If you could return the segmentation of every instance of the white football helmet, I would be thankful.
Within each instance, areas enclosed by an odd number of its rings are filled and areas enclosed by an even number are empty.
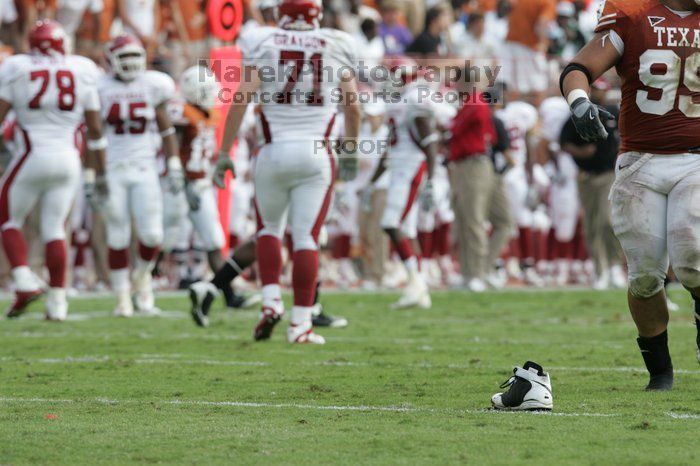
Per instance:
[[[199,106],[204,109],[212,109],[216,104],[219,97],[219,84],[214,74],[209,68],[202,66],[192,66],[183,72],[180,79],[180,85],[181,91],[188,103]]]
[[[132,81],[146,70],[146,51],[138,39],[132,35],[126,34],[121,34],[110,41],[107,45],[106,54],[112,70],[118,78],[124,81]]]

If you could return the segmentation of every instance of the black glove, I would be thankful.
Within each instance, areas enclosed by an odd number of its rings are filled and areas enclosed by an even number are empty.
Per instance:
[[[598,106],[585,97],[578,97],[571,106],[572,119],[579,135],[585,140],[589,142],[601,141],[607,139],[608,134],[604,124],[606,121],[616,119],[613,115],[603,108]]]

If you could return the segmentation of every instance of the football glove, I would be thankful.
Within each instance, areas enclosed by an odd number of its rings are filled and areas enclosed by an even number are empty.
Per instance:
[[[431,180],[427,180],[420,192],[419,197],[419,201],[421,209],[425,212],[431,211],[434,205],[434,190],[433,185]]]
[[[356,178],[358,170],[358,163],[357,150],[341,150],[338,156],[338,179],[342,181],[350,181]]]
[[[214,185],[221,189],[225,189],[225,176],[227,171],[231,172],[233,177],[235,178],[235,169],[234,164],[229,155],[229,154],[223,151],[220,151],[216,162],[213,177],[213,181]]]
[[[571,104],[572,119],[579,135],[585,140],[589,142],[601,141],[607,139],[608,134],[604,122],[616,119],[613,115],[603,108],[595,104],[585,97],[579,97]]]
[[[191,211],[198,211],[200,207],[201,203],[201,198],[195,187],[193,183],[187,183],[185,186],[185,194],[188,205]]]
[[[173,159],[168,161],[168,171],[167,175],[168,189],[174,194],[178,194],[183,190],[185,183],[185,178],[183,169],[179,159],[172,157],[170,158]]]
[[[86,180],[83,187],[85,195],[87,201],[94,210],[98,210],[106,201],[109,195],[108,185],[104,175],[100,175],[93,180]]]

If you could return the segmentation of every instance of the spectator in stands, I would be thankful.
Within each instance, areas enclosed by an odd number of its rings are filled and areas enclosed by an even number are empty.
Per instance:
[[[556,57],[565,62],[569,62],[586,43],[587,41],[580,29],[575,5],[567,1],[562,1],[557,6],[557,16],[555,25],[551,28],[550,37],[549,54]]]
[[[156,0],[117,0],[117,15],[122,21],[125,31],[132,33],[139,38],[147,52],[148,56],[152,57],[156,51],[158,46],[157,35],[157,31],[160,21],[160,3]]]
[[[526,0],[512,3],[512,10],[509,16],[509,28],[504,51],[506,76],[508,87],[534,103],[538,104],[549,84],[548,65],[546,55],[549,43],[549,25],[555,19],[556,5],[556,0]]]
[[[410,45],[413,39],[411,32],[406,25],[402,21],[400,5],[397,0],[384,0],[381,4],[381,11],[382,21],[379,26],[379,34],[383,41],[387,55],[400,55],[404,53],[406,48]]]
[[[57,0],[57,7],[56,18],[62,25],[64,29],[75,45],[77,51],[76,34],[86,13],[89,12],[93,23],[91,42],[91,49],[100,48],[101,27],[100,16],[104,8],[103,0]],[[95,50],[91,55],[103,52]],[[82,49],[85,44],[81,44]],[[81,50],[84,54],[86,50]]]
[[[584,225],[589,254],[593,260],[597,279],[593,287],[600,289],[606,289],[616,277],[623,277],[620,285],[624,286],[624,276],[622,272],[622,258],[619,244],[613,232],[610,203],[608,197],[615,178],[615,166],[620,140],[616,119],[606,123],[609,136],[606,140],[596,143],[585,142],[578,134],[571,120],[564,125],[560,138],[560,144],[563,150],[572,156],[579,169],[578,183],[581,202],[584,213]],[[615,105],[606,105],[606,95],[611,86],[604,80],[598,80],[592,85],[591,100],[598,105],[604,106],[609,112],[618,117],[620,109]]]
[[[46,19],[52,19],[55,17],[56,5],[56,0],[25,0],[15,5],[20,8],[19,12],[22,20],[20,30],[18,44],[19,50],[23,52],[28,50],[28,46],[27,37],[29,32],[37,20]]]
[[[510,210],[503,180],[496,172],[491,155],[494,146],[508,146],[508,141],[499,141],[487,96],[480,91],[484,86],[469,79],[469,69],[465,68],[457,85],[463,104],[453,122],[451,130],[452,138],[449,145],[450,181],[453,193],[453,205],[456,216],[459,248],[459,260],[466,287],[473,292],[483,292],[486,288],[486,281],[492,276],[495,262],[510,236],[512,225]],[[486,228],[487,221],[491,222],[492,232],[490,238]]]
[[[357,35],[361,33],[361,25],[365,20],[370,19],[377,23],[381,22],[381,16],[376,9],[363,4],[361,0],[349,0],[345,3],[347,10],[340,13],[338,20],[340,28],[341,29],[353,35]]]
[[[4,45],[13,48],[18,48],[19,44],[18,41],[19,33],[18,14],[14,0],[0,0],[0,46]]]
[[[378,25],[372,18],[366,18],[361,25],[361,32],[355,36],[358,42],[358,48],[361,52],[359,59],[364,61],[365,66],[360,67],[360,71],[365,69],[370,70],[380,65],[385,54],[385,49],[383,41],[379,35]],[[363,79],[367,79],[367,76],[362,76]]]
[[[509,22],[509,16],[512,8],[511,5],[510,0],[498,0],[495,5],[495,9],[491,11],[486,11],[484,15],[485,21],[485,36],[489,38],[499,45],[504,43],[508,34]]]
[[[458,56],[469,58],[472,62],[478,66],[485,66],[492,63],[495,58],[499,55],[499,45],[492,38],[485,35],[485,18],[483,14],[479,13],[473,13],[468,17],[465,35],[458,47]]]
[[[425,26],[423,30],[406,49],[406,53],[410,55],[427,56],[446,55],[447,49],[442,39],[442,35],[448,30],[453,20],[452,12],[446,4],[441,3],[429,9],[426,15]]]

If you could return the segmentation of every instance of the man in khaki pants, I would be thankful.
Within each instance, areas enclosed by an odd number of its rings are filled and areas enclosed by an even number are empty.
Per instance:
[[[478,97],[472,97],[461,108],[452,125],[452,137],[449,147],[449,169],[453,198],[460,254],[459,260],[466,286],[470,291],[479,292],[486,290],[486,281],[493,271],[495,261],[508,240],[512,227],[512,223],[509,205],[502,177],[496,173],[491,156],[492,146],[503,149],[508,147],[507,135],[499,137],[489,106]],[[492,231],[490,237],[486,227],[487,220],[491,223]]]
[[[622,267],[622,257],[620,245],[613,231],[611,215],[611,204],[608,197],[615,178],[615,167],[620,141],[617,119],[619,115],[619,107],[612,105],[605,105],[606,94],[610,87],[606,81],[599,80],[592,84],[591,100],[598,105],[602,105],[617,118],[607,122],[608,139],[594,143],[586,142],[579,136],[572,121],[568,121],[563,128],[560,137],[560,144],[563,150],[571,154],[579,169],[578,183],[581,202],[584,213],[584,228],[589,253],[595,265],[596,280],[592,286],[596,289],[605,289],[610,287],[625,288],[627,283]]]

